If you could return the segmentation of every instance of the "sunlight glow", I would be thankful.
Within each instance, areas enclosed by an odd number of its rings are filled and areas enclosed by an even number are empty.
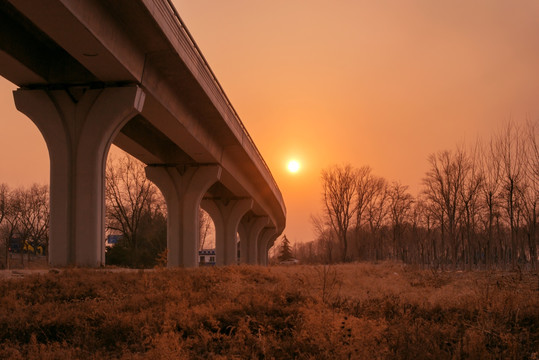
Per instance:
[[[290,160],[288,163],[287,167],[289,172],[294,173],[298,172],[300,168],[301,167],[299,162],[295,160]]]

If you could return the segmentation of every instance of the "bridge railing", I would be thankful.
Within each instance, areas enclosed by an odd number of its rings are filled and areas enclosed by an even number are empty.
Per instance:
[[[247,139],[264,167],[267,171],[272,182],[278,193],[282,204],[282,196],[279,191],[279,188],[268,166],[240,118],[225,92],[213,71],[212,70],[202,52],[196,43],[193,37],[185,25],[178,12],[172,2],[172,0],[165,0],[170,10],[174,15],[174,17],[179,28],[185,35],[196,53],[199,57],[205,69],[211,77],[211,79],[225,101],[225,102],[232,113],[235,120],[242,130]]]

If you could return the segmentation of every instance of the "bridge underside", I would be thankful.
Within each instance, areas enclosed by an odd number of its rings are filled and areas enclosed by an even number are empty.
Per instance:
[[[104,171],[107,154],[112,142],[147,165],[147,177],[159,187],[167,202],[169,266],[197,266],[198,209],[201,205],[212,216],[216,230],[217,263],[222,265],[236,263],[236,233],[241,234],[241,262],[256,264],[266,264],[268,248],[284,228],[285,212],[281,195],[268,169],[198,50],[166,0],[89,0],[74,2],[59,0],[0,0],[0,74],[21,88],[14,92],[16,107],[34,122],[45,138],[51,162],[50,262],[55,265],[103,266],[104,262]]]

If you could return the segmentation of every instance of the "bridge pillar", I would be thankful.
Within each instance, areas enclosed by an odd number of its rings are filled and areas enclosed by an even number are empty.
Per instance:
[[[265,253],[266,265],[268,261],[268,257],[269,251],[274,244],[278,236],[276,235],[274,235],[268,242],[266,246],[266,255]]]
[[[201,203],[201,207],[208,212],[214,221],[216,235],[216,265],[230,265],[237,264],[237,250],[236,237],[240,220],[253,206],[253,199],[248,199],[228,200],[228,201],[208,199],[203,199]]]
[[[237,235],[239,236],[239,241],[236,245],[237,257],[237,264],[243,264],[247,263],[245,259],[247,255],[244,251],[245,246],[244,244],[247,240],[247,231],[244,225],[243,218],[238,225]]]
[[[49,262],[53,265],[71,265],[95,267],[104,265],[104,196],[106,160],[111,143],[124,124],[141,111],[144,103],[145,94],[138,86],[114,87],[95,89],[80,86],[59,90],[29,90],[19,89],[14,92],[14,98],[17,109],[28,116],[40,130],[47,144],[50,160],[50,219]]]
[[[254,265],[258,264],[258,239],[263,228],[270,223],[269,217],[265,216],[260,216],[247,219],[243,217],[242,222],[243,230],[241,235],[246,235],[241,237],[240,248],[240,262],[243,264],[250,264]]]
[[[167,205],[167,247],[168,251],[167,262],[168,267],[182,266],[187,267],[198,267],[199,216],[199,209],[202,198],[212,184],[219,180],[221,172],[221,167],[217,165],[203,165],[199,166],[183,168],[174,166],[146,166],[146,176],[161,190]]]
[[[266,266],[268,262],[268,251],[276,237],[276,229],[273,227],[263,229],[259,236],[257,249],[258,253],[258,264],[263,265],[261,266]]]

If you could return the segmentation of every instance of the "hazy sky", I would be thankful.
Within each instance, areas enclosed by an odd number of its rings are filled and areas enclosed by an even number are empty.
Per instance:
[[[309,1],[280,0],[264,1],[240,0],[174,0],[177,9],[208,61],[272,171],[283,193],[288,211],[286,234],[293,241],[306,241],[313,238],[308,216],[318,212],[321,204],[320,170],[332,164],[370,165],[377,175],[409,185],[413,193],[418,191],[427,166],[427,155],[440,150],[453,149],[457,143],[470,142],[478,137],[488,138],[501,124],[511,118],[517,122],[539,116],[539,0],[461,0],[444,1],[422,0],[363,0]],[[48,181],[48,158],[44,142],[31,122],[14,110],[10,84],[0,79],[0,181],[17,185]],[[290,174],[285,170],[289,158],[297,158],[303,166],[298,174]]]

